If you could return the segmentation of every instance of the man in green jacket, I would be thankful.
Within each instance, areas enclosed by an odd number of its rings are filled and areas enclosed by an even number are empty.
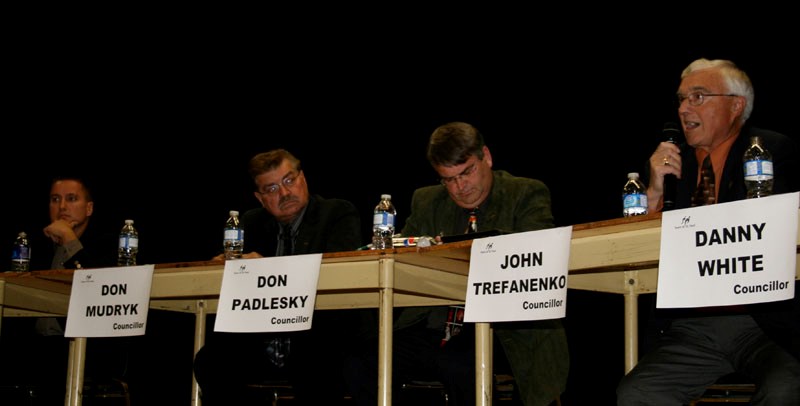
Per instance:
[[[453,122],[441,126],[432,133],[428,147],[427,158],[441,179],[441,184],[419,188],[413,194],[411,212],[402,231],[404,236],[443,236],[493,230],[514,233],[554,227],[549,190],[541,181],[513,176],[506,171],[492,170],[492,156],[480,132],[469,123]],[[402,309],[394,321],[393,382],[400,383],[410,380],[439,380],[446,385],[450,405],[475,405],[474,325],[466,324],[445,334],[449,311],[448,307],[412,307]],[[508,360],[524,406],[548,405],[565,391],[569,366],[569,356],[565,331],[561,319],[536,321],[493,323],[493,328]],[[376,395],[362,393],[374,390],[376,378],[373,374],[356,388],[350,385],[358,404],[375,404]],[[370,360],[361,367],[367,370],[375,364]]]

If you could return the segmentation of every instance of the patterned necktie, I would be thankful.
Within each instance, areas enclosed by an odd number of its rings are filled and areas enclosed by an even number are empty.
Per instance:
[[[278,332],[278,335],[267,339],[267,343],[266,351],[270,360],[276,367],[281,368],[285,365],[288,356],[290,352],[291,344],[290,337]],[[280,243],[279,256],[288,256],[293,254],[293,241],[291,233],[292,229],[290,225],[281,226],[281,231],[279,235]]]
[[[465,231],[465,234],[476,233],[478,228],[477,227],[477,215],[478,209],[476,208],[469,212],[469,218],[467,227]]]
[[[279,255],[284,256],[293,255],[293,241],[291,231],[292,233],[292,228],[290,225],[283,226],[280,235],[282,248]]]
[[[711,161],[710,154],[704,160],[701,169],[701,177],[696,190],[692,198],[692,206],[697,206],[713,204],[716,202],[715,193],[715,177]]]
[[[285,365],[286,359],[289,354],[291,341],[289,337],[278,332],[279,336],[267,340],[267,346],[266,351],[270,360],[276,367],[281,368]]]
[[[463,330],[463,322],[465,307],[461,305],[459,306],[451,306],[449,307],[444,329],[445,334],[441,342],[441,346],[443,346],[452,338],[458,335]],[[469,212],[469,219],[465,234],[475,233],[478,231],[477,220],[478,207]]]

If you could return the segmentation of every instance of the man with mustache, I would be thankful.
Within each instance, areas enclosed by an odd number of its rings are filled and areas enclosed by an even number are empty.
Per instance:
[[[335,405],[344,401],[344,388],[342,366],[345,348],[353,342],[349,333],[356,330],[348,323],[356,317],[354,312],[325,310],[315,312],[312,330],[285,333],[214,333],[195,357],[195,375],[202,392],[202,401],[205,406],[263,404],[264,400],[248,390],[248,385],[276,379],[289,380],[293,388],[297,405]],[[255,184],[254,196],[263,207],[247,211],[242,217],[241,222],[245,241],[243,258],[254,258],[356,250],[362,243],[359,212],[351,202],[339,199],[327,199],[310,194],[300,160],[283,148],[255,155],[249,162],[248,170]]]

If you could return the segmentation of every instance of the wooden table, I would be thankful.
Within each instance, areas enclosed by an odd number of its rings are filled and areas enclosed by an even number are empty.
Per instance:
[[[464,303],[469,263],[471,240],[425,248],[401,248],[385,251],[358,251],[324,254],[318,286],[317,309],[378,308],[380,313],[379,354],[379,405],[391,405],[392,337],[392,309],[396,306],[421,306]],[[660,250],[661,214],[656,214],[610,220],[573,226],[569,266],[569,288],[624,295],[625,343],[625,373],[633,368],[638,358],[638,294],[656,293],[658,261]],[[195,352],[203,345],[207,314],[216,312],[224,265],[223,261],[156,264],[151,291],[151,308],[196,314]],[[0,274],[0,306],[3,316],[64,316],[67,311],[72,278],[72,270]],[[492,397],[492,337],[490,323],[477,323],[476,328],[476,397],[479,405],[490,405]],[[65,405],[80,405],[85,338],[72,339],[70,346],[70,388]],[[193,381],[192,404],[199,405],[199,389]],[[800,280],[800,259],[796,276]]]
[[[471,241],[432,247],[427,249],[403,248],[386,251],[356,251],[323,255],[318,286],[316,309],[351,309],[372,307],[380,309],[379,336],[379,405],[391,405],[392,335],[392,311],[394,306],[434,306],[464,303]],[[151,308],[196,314],[194,352],[203,346],[207,314],[216,312],[224,267],[224,260],[199,262],[160,264],[155,266],[151,290]],[[73,270],[53,270],[24,273],[7,273],[0,276],[0,303],[4,316],[62,316],[67,314]],[[75,338],[70,341],[67,405],[79,405],[81,401],[86,338]],[[199,405],[199,388],[193,379],[192,392],[192,405]]]
[[[624,339],[625,373],[631,370],[638,361],[638,295],[643,294],[656,293],[658,277],[657,271],[660,253],[661,213],[654,213],[648,215],[616,219],[573,226],[570,254],[568,287],[574,289],[620,294],[624,296]],[[800,281],[800,254],[798,254],[796,264],[796,279]],[[798,218],[797,252],[800,252],[800,214]]]

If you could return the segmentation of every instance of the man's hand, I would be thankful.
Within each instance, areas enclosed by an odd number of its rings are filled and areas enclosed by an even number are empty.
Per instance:
[[[62,245],[78,239],[76,234],[73,229],[77,222],[69,222],[60,218],[44,228],[43,233],[49,238],[57,244]]]

